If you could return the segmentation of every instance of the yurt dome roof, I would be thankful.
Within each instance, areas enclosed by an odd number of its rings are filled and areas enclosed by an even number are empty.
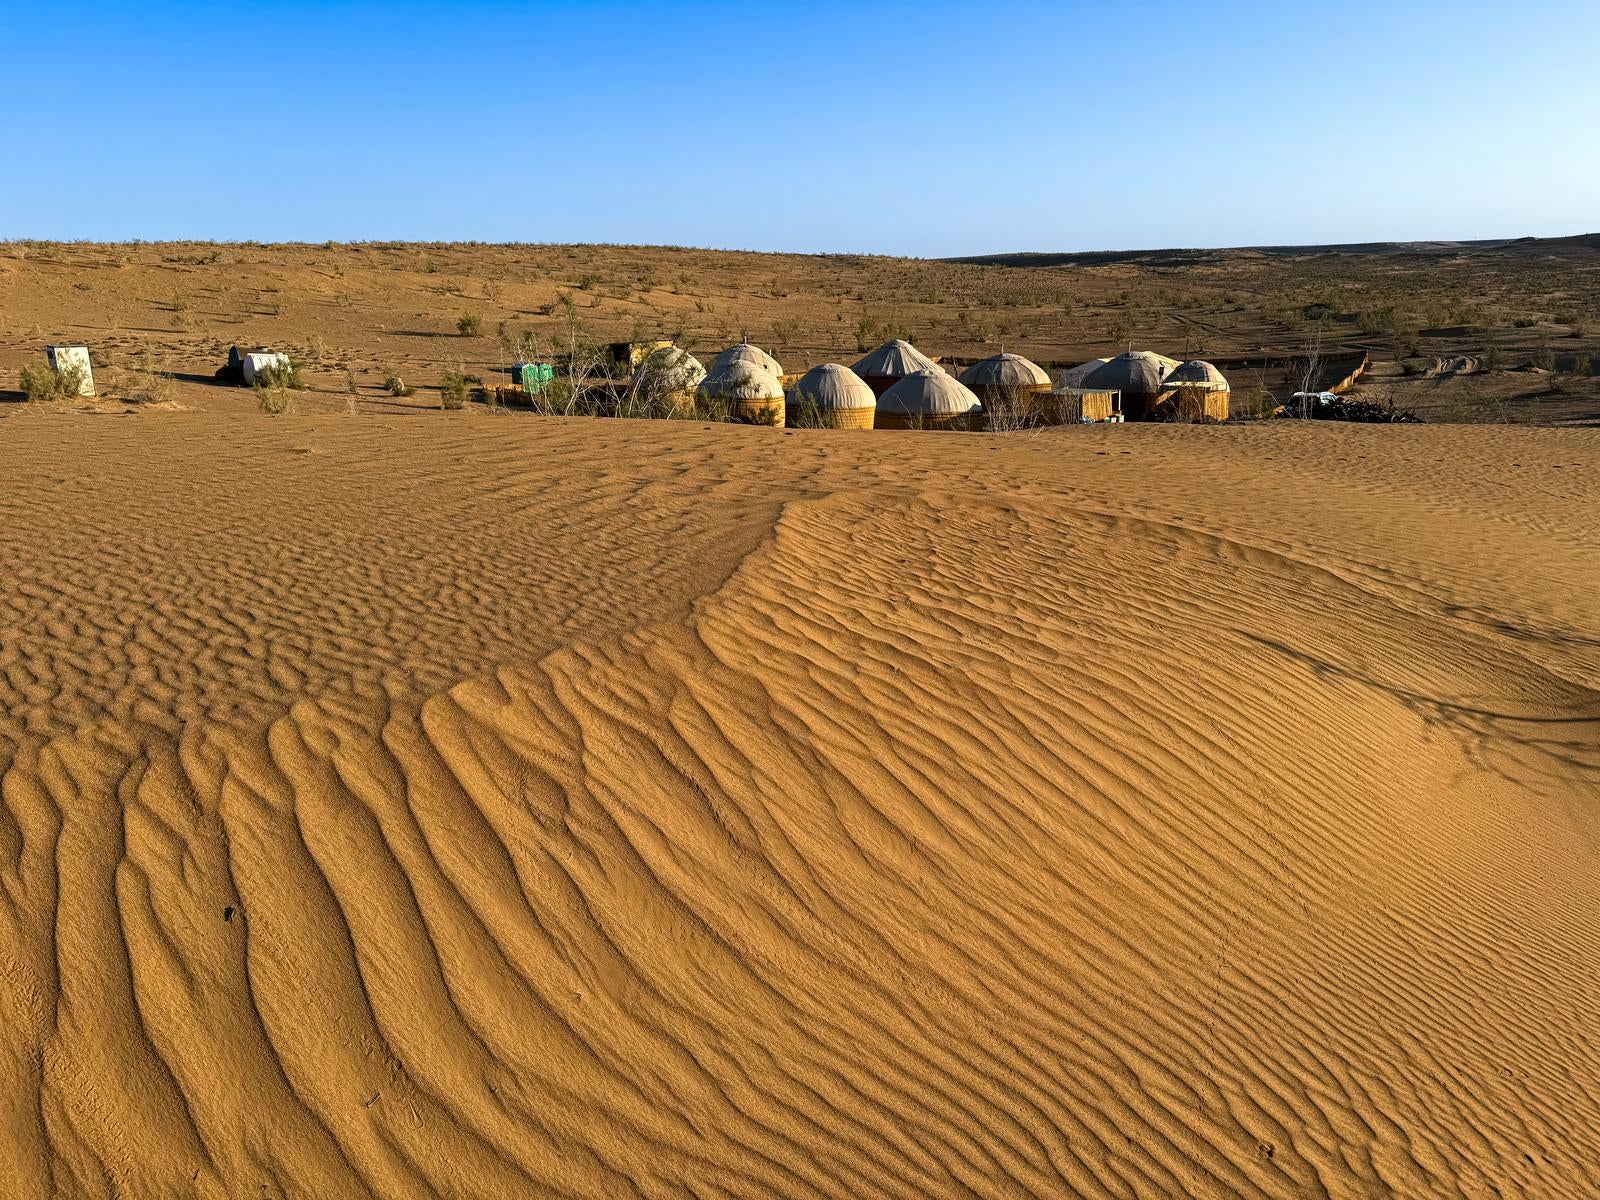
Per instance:
[[[805,373],[792,389],[790,402],[810,402],[822,410],[874,409],[879,401],[871,389],[853,370],[838,364],[828,363],[814,367]]]
[[[1088,389],[1113,389],[1135,395],[1157,395],[1162,391],[1165,379],[1178,364],[1176,360],[1148,351],[1131,351],[1115,357],[1085,375],[1079,386]]]
[[[1163,384],[1168,387],[1179,386],[1195,387],[1216,391],[1229,391],[1230,386],[1226,378],[1216,366],[1204,360],[1189,360],[1175,367],[1167,376]]]
[[[936,366],[913,371],[887,389],[877,402],[880,411],[888,413],[943,416],[972,414],[981,410],[981,401],[967,386]]]
[[[783,400],[784,392],[780,380],[772,372],[750,362],[736,361],[715,363],[699,384],[698,391],[704,395],[739,401],[766,400]]]
[[[860,377],[902,377],[920,370],[939,369],[936,362],[918,350],[910,343],[901,339],[894,339],[884,343],[869,353],[853,365],[854,372]]]
[[[748,362],[765,370],[776,376],[780,376],[784,373],[781,364],[772,356],[760,348],[748,342],[741,342],[724,350],[713,359],[710,370],[714,371],[720,365],[738,362]]]
[[[959,376],[960,382],[972,388],[981,387],[999,388],[1012,387],[1029,388],[1049,385],[1050,379],[1044,370],[1027,358],[1012,353],[1001,353],[972,364]]]
[[[632,377],[632,384],[636,387],[647,382],[658,383],[662,386],[674,390],[686,390],[695,388],[706,376],[706,369],[695,357],[679,347],[670,346],[656,349],[646,357]]]

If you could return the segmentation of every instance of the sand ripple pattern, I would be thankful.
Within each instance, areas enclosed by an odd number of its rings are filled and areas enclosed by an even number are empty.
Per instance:
[[[1480,548],[1507,569],[1473,577],[1448,546],[1416,544],[1409,559],[1349,530],[1366,511],[1346,495],[1294,537],[1247,514],[1225,520],[1132,499],[1148,468],[1114,493],[1060,480],[1060,449],[916,446],[917,462],[814,458],[758,431],[754,461],[720,430],[696,450],[570,457],[595,486],[559,492],[520,455],[474,442],[470,468],[439,470],[438,446],[390,468],[446,504],[478,497],[447,537],[370,498],[343,497],[370,558],[321,546],[322,518],[296,517],[311,543],[292,550],[257,532],[195,536],[152,578],[150,547],[76,573],[13,523],[3,537],[34,556],[1,590],[7,619],[0,802],[0,1177],[16,1196],[1168,1197],[1588,1196],[1600,1193],[1600,821],[1600,697],[1582,611],[1582,540],[1546,516]],[[305,483],[322,497],[376,469],[335,436],[345,469]],[[424,596],[454,570],[461,590],[446,612],[500,616],[450,623]],[[1446,539],[1486,526],[1469,510],[1421,522]],[[1196,467],[1247,499],[1224,454]],[[1182,443],[1151,438],[1138,452],[1182,457]],[[241,622],[241,592],[259,596],[259,624]]]

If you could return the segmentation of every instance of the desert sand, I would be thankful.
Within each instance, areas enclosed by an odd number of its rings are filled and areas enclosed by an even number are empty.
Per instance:
[[[1303,425],[1077,428],[1024,436],[804,432],[621,421],[195,413],[98,416],[8,408],[0,429],[0,1185],[6,1197],[1592,1197],[1600,1184],[1600,439],[1587,430]]]
[[[296,398],[302,412],[398,413],[439,408],[438,382],[450,370],[505,382],[517,354],[504,341],[531,339],[530,357],[558,360],[578,341],[672,338],[705,361],[746,334],[796,373],[827,360],[849,364],[890,336],[904,336],[953,367],[1008,349],[1058,368],[1138,347],[1215,362],[1232,382],[1235,418],[1301,386],[1283,361],[1315,351],[1322,360],[1316,387],[1330,386],[1367,357],[1361,397],[1415,412],[1431,423],[1600,424],[1600,235],[1510,241],[1006,256],[977,262],[848,255],[782,255],[640,246],[432,244],[82,243],[0,242],[0,405],[14,397],[20,367],[41,364],[47,343],[88,343],[103,404],[172,405],[206,413],[254,411],[251,389],[215,385],[231,345],[272,347],[301,361],[310,388]],[[391,372],[419,390],[397,399],[382,388]]]

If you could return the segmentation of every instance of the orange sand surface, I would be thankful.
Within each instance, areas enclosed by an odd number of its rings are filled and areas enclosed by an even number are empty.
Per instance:
[[[804,432],[621,421],[11,413],[0,421],[0,1186],[5,1197],[1594,1197],[1600,1176],[1600,433],[1559,429],[1301,426],[1073,428],[1028,437]]]

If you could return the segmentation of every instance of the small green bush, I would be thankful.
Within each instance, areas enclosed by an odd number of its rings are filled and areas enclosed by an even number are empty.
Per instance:
[[[261,412],[270,415],[282,415],[294,411],[294,400],[290,391],[282,387],[258,388],[258,402]]]
[[[414,394],[415,389],[408,386],[397,373],[391,372],[385,376],[383,387],[392,395],[396,397],[406,397]]]
[[[83,369],[75,364],[68,364],[59,369],[46,365],[35,367],[23,367],[19,374],[19,386],[30,402],[46,402],[58,400],[70,400],[78,397],[83,383]]]
[[[477,337],[481,335],[483,330],[483,322],[480,316],[473,314],[465,314],[457,321],[457,330],[461,337]]]
[[[458,370],[444,373],[441,377],[439,386],[441,397],[441,405],[443,409],[451,411],[460,410],[465,406],[468,394],[470,380],[466,374]]]
[[[305,390],[307,386],[302,378],[300,364],[291,358],[286,364],[276,363],[266,366],[256,373],[254,385],[258,390]]]

